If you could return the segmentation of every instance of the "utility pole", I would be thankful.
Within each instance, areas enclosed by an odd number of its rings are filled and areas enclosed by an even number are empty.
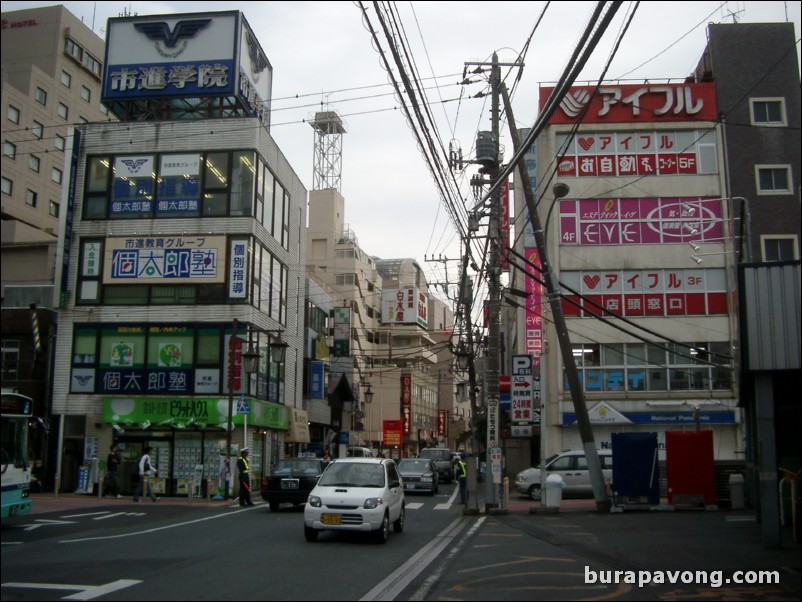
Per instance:
[[[544,275],[554,324],[563,360],[565,375],[568,382],[585,454],[597,509],[603,512],[609,511],[611,506],[604,481],[600,462],[577,368],[573,355],[569,336],[561,304],[559,283],[549,258],[546,237],[541,224],[529,178],[522,158],[518,165],[528,210],[533,228],[542,270]],[[505,109],[516,153],[521,145],[506,87],[502,83],[501,92],[504,98]],[[568,188],[563,184],[563,195],[567,194]],[[541,429],[546,427],[541,417]],[[545,487],[545,482],[541,482],[541,487]],[[553,202],[559,202],[556,197]]]
[[[488,274],[489,279],[488,352],[486,376],[487,392],[487,431],[486,508],[497,506],[495,476],[501,476],[501,466],[497,471],[492,459],[499,447],[499,392],[500,310],[501,287],[500,278],[501,271],[500,250],[500,196],[498,186],[491,197],[488,235],[489,239],[489,251]],[[495,146],[495,161],[489,169],[491,184],[495,184],[499,173],[499,153],[500,115],[499,88],[501,77],[497,54],[493,52],[490,81],[492,93],[491,112],[492,133]]]
[[[501,454],[500,440],[499,387],[500,364],[501,256],[500,220],[501,212],[499,187],[495,185],[500,173],[500,164],[499,159],[501,66],[520,66],[520,63],[499,63],[497,53],[492,56],[490,81],[491,85],[491,133],[481,132],[477,141],[477,162],[483,166],[480,172],[488,175],[490,185],[495,187],[495,192],[490,196],[488,234],[489,243],[488,258],[488,347],[485,370],[487,431],[486,450],[486,508],[496,507],[504,460]],[[487,63],[466,63],[466,67],[470,65],[487,66]]]

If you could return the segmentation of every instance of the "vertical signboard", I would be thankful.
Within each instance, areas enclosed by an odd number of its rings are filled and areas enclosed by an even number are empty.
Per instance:
[[[508,250],[510,247],[510,222],[509,199],[509,181],[503,181],[499,190],[501,210],[499,228],[499,235],[501,243],[501,250],[500,259],[501,269],[506,272],[509,272],[510,266]]]
[[[528,355],[516,355],[512,357],[511,382],[511,395],[512,417],[513,422],[520,423],[530,423],[533,419],[533,364],[532,357]]]
[[[338,357],[346,357],[350,355],[350,336],[351,312],[350,308],[342,307],[336,307],[334,310],[334,341],[333,356]]]
[[[412,388],[412,374],[406,373],[401,375],[401,405],[402,427],[402,431],[405,436],[411,434],[412,414],[411,406]]]

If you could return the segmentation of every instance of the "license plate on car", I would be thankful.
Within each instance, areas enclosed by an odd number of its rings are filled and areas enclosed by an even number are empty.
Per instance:
[[[321,518],[323,524],[328,525],[341,525],[341,515],[337,514],[322,514]]]
[[[299,489],[299,481],[296,479],[285,479],[281,481],[281,489]]]
[[[411,483],[406,483],[405,485],[405,489],[410,489],[410,490],[415,488],[415,485]]]

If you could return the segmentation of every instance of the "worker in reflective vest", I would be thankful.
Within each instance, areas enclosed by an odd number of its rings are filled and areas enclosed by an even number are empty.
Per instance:
[[[249,469],[249,464],[247,459],[249,454],[249,449],[245,447],[241,450],[241,454],[238,458],[237,465],[239,472],[239,502],[240,506],[253,506],[250,495],[251,491]]]
[[[458,480],[461,503],[463,504],[467,504],[467,468],[464,459],[464,455],[462,453],[456,467],[456,475]]]

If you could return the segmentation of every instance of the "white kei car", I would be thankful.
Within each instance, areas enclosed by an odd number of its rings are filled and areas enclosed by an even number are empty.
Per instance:
[[[304,509],[304,533],[307,541],[316,541],[320,531],[325,530],[372,532],[375,540],[381,543],[387,542],[391,522],[396,533],[403,532],[405,517],[405,502],[402,479],[393,460],[380,458],[344,458],[331,462],[310,494]]]

